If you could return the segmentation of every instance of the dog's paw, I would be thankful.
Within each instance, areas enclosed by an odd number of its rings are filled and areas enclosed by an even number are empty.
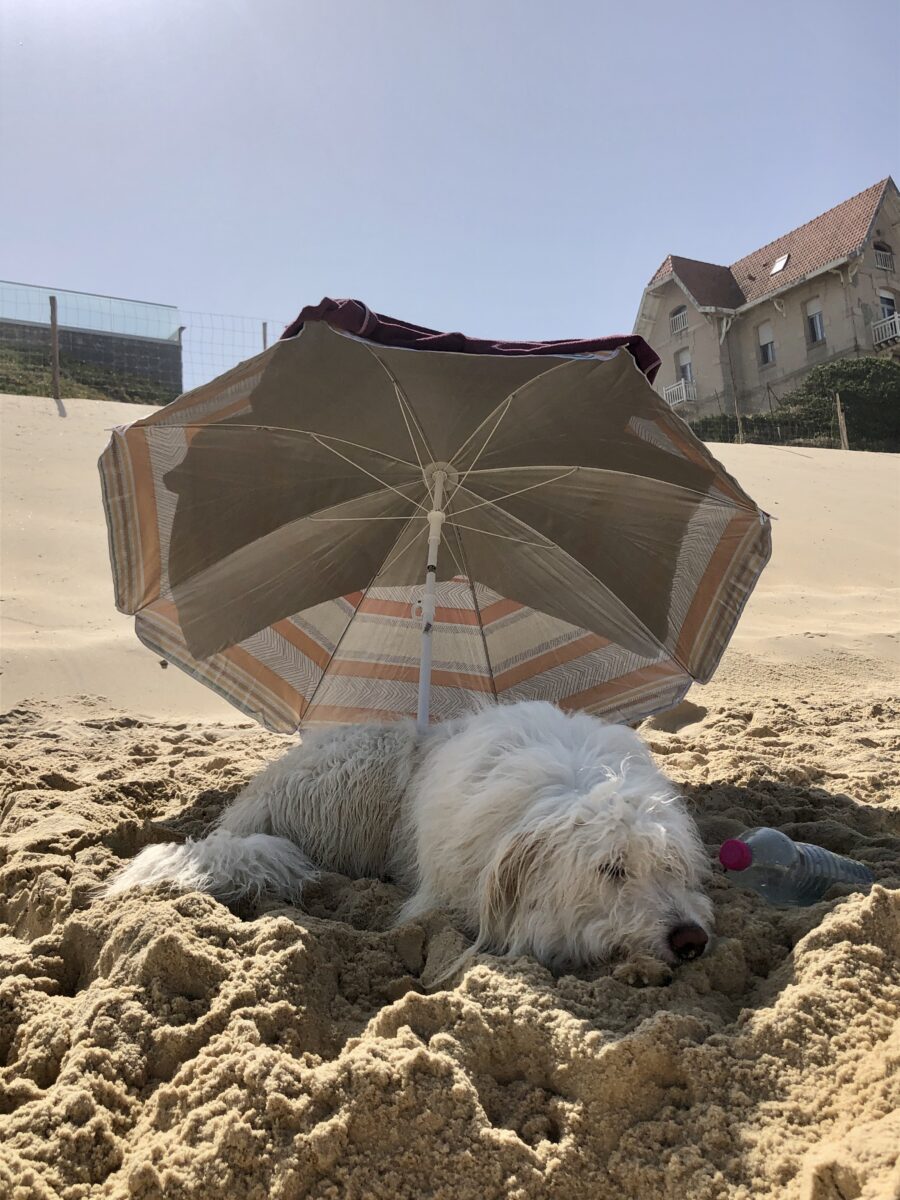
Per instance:
[[[672,982],[673,976],[672,968],[662,960],[651,956],[637,956],[617,966],[612,972],[612,977],[618,981],[632,987],[666,987]]]

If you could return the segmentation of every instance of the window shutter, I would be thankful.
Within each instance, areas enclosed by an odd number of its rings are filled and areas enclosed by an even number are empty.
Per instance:
[[[770,322],[765,322],[758,328],[759,344],[762,346],[774,342],[772,326]]]

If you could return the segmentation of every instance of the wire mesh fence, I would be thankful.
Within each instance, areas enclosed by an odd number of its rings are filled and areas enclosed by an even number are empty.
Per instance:
[[[836,405],[832,405],[830,414],[802,415],[795,412],[755,414],[745,414],[740,417],[724,414],[701,417],[685,416],[686,422],[701,440],[710,442],[767,444],[771,445],[816,447],[838,449],[842,448],[840,424]]]
[[[148,404],[164,404],[263,350],[279,337],[288,320],[183,311],[176,306],[0,281],[0,392],[105,399]]]
[[[185,391],[216,377],[240,362],[259,353],[279,338],[289,321],[187,311],[182,311],[182,347]]]

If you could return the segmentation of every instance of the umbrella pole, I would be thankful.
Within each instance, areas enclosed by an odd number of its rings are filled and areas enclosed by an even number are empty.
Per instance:
[[[420,732],[425,732],[429,725],[430,694],[432,655],[432,641],[435,612],[435,591],[438,554],[445,515],[442,510],[444,485],[447,477],[443,470],[436,470],[433,477],[434,489],[432,510],[428,513],[429,531],[426,573],[422,606],[422,637],[418,691],[417,728]]]

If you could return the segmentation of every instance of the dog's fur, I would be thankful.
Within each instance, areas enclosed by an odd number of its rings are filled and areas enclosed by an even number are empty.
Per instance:
[[[106,895],[164,881],[176,887],[204,890],[226,902],[267,892],[295,899],[319,868],[351,875],[389,878],[410,893],[397,920],[410,920],[438,907],[451,910],[475,940],[473,949],[512,955],[530,954],[554,969],[579,966],[622,952],[630,956],[650,954],[672,962],[702,953],[711,929],[712,905],[700,889],[708,866],[700,838],[674,786],[659,773],[641,739],[628,727],[607,724],[584,714],[568,715],[546,702],[528,702],[489,708],[418,735],[412,722],[341,727],[315,734],[258,775],[223,813],[214,832],[199,841],[147,847],[107,885]]]

